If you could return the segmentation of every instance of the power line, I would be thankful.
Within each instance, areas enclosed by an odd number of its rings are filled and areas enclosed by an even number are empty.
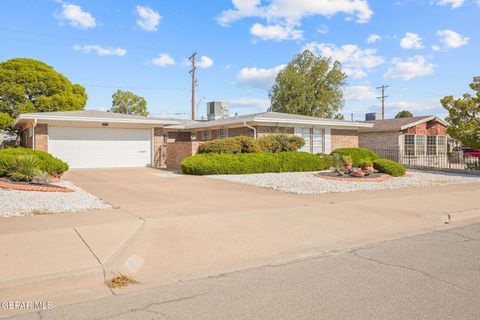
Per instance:
[[[385,93],[385,89],[389,87],[388,85],[383,85],[381,86],[376,88],[376,89],[381,90],[381,96],[376,98],[380,100],[381,100],[382,105],[381,108],[382,116],[382,120],[386,119],[385,118],[385,99],[389,97],[388,94],[386,97]]]
[[[166,87],[152,87],[132,86],[128,86],[120,85],[122,86],[110,85],[94,85],[86,84],[85,87],[105,88],[130,89],[135,89],[154,90],[170,90],[181,91],[188,90],[188,88],[184,88]]]

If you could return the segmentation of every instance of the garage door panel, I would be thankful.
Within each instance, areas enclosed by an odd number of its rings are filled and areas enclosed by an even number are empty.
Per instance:
[[[97,168],[120,167],[136,167],[149,166],[151,163],[151,131],[148,129],[129,129],[107,128],[81,128],[49,127],[49,152],[55,156],[67,162],[73,168]]]

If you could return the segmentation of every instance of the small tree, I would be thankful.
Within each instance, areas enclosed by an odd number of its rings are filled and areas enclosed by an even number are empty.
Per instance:
[[[332,63],[330,59],[317,56],[308,50],[303,51],[305,52],[299,54],[282,70],[278,74],[274,85],[270,91],[269,96],[271,100],[271,106],[269,110],[272,111],[328,118],[333,118],[344,106],[343,89],[345,85],[346,76],[342,71],[340,63],[336,61]]]
[[[13,124],[14,120],[9,114],[0,112],[0,132],[5,130],[10,129]]]
[[[34,112],[67,111],[83,110],[86,104],[87,99],[87,95],[84,88],[77,84],[72,84],[68,78],[54,70],[52,67],[40,61],[26,58],[16,58],[0,63],[0,112],[8,113],[12,117],[16,117],[19,113]]]
[[[469,93],[465,93],[462,98],[455,99],[451,96],[444,97],[441,101],[442,105],[449,113],[449,116],[445,119],[449,124],[447,131],[450,136],[459,140],[465,145],[474,148],[480,149],[480,77],[475,77],[470,85],[471,89],[476,92],[473,96]]]
[[[413,117],[413,115],[410,111],[406,110],[404,110],[399,112],[398,112],[396,116],[395,117],[396,119],[401,118],[408,118]]]
[[[146,100],[142,97],[134,94],[134,93],[127,91],[117,90],[112,96],[112,105],[111,112],[127,114],[133,115],[148,116],[147,108],[147,104]]]

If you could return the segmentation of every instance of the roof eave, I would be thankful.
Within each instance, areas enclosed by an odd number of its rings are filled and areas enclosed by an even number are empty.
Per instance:
[[[58,121],[85,122],[98,122],[121,123],[139,124],[164,125],[175,125],[180,124],[180,122],[171,120],[161,120],[163,121],[155,120],[132,119],[110,118],[97,118],[77,117],[54,116],[40,115],[20,115],[15,121],[12,127],[14,127],[18,124],[23,120],[35,120]]]

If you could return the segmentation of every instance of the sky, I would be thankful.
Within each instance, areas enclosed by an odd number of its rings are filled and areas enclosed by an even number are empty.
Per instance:
[[[297,54],[305,49],[341,62],[344,72],[348,75],[343,113],[347,119],[363,120],[365,112],[380,112],[379,91],[375,88],[387,84],[386,117],[393,117],[399,110],[409,110],[415,115],[437,115],[443,118],[446,114],[439,101],[445,95],[460,96],[468,90],[474,76],[480,76],[480,27],[480,0],[236,0],[178,1],[82,0],[69,1],[51,0],[1,0],[0,5],[0,61],[21,57],[37,59],[49,64],[72,81],[85,87],[89,96],[87,109],[107,110],[111,107],[112,95],[117,89],[128,90],[146,98],[151,115],[190,118],[190,68],[188,59],[193,52],[197,52],[197,115],[206,116],[206,101],[217,100],[230,102],[232,115],[265,111],[269,106],[268,93],[277,73]]]

